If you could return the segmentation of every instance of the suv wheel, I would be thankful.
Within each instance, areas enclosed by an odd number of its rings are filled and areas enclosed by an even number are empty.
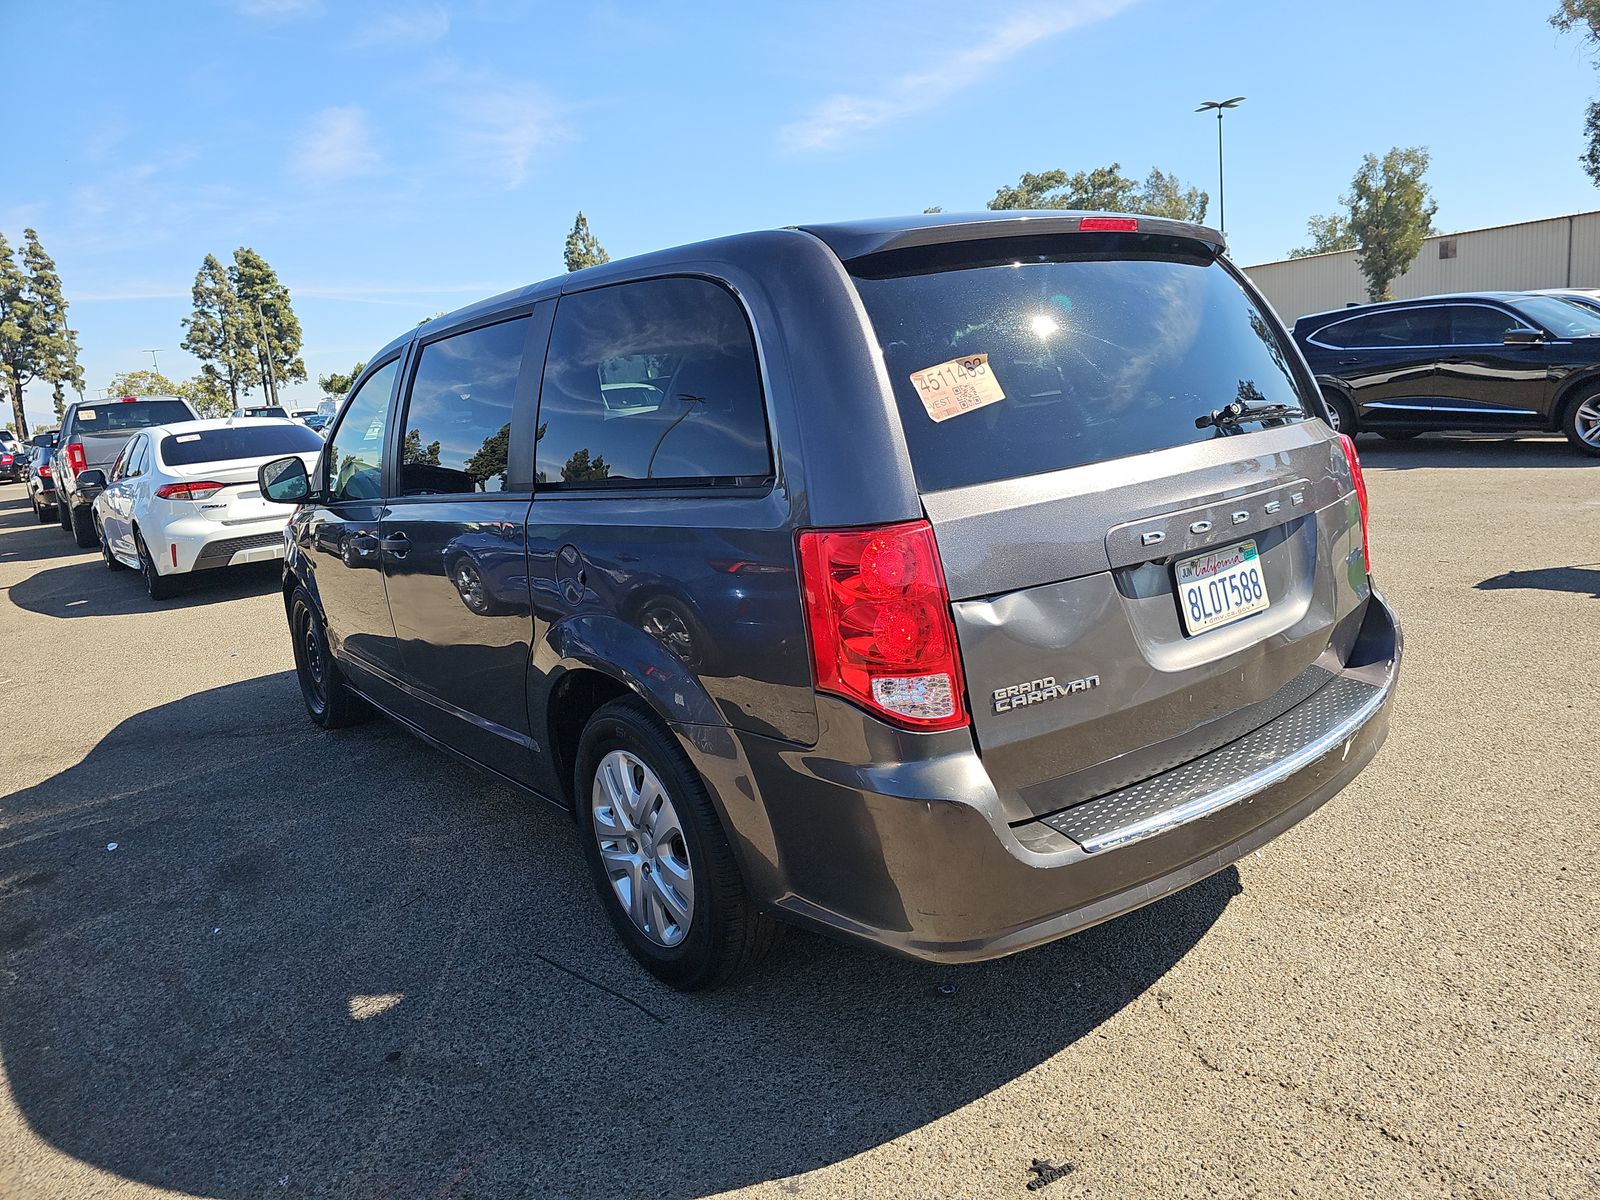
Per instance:
[[[1576,398],[1567,405],[1562,422],[1562,430],[1569,442],[1579,451],[1592,456],[1600,456],[1600,393]]]
[[[1331,418],[1331,425],[1335,433],[1344,433],[1352,435],[1356,432],[1355,414],[1349,402],[1339,392],[1325,391],[1323,396]]]
[[[91,509],[72,507],[69,516],[69,526],[78,546],[85,549],[95,547],[98,541]]]
[[[134,535],[136,548],[140,563],[140,571],[149,597],[153,600],[162,600],[169,599],[177,593],[178,585],[174,578],[160,575],[156,569],[154,561],[140,532],[135,528]]]
[[[325,628],[322,619],[305,588],[296,588],[290,600],[289,617],[297,674],[306,708],[313,721],[325,729],[347,727],[363,720],[370,714],[366,704],[347,684],[327,646]]]
[[[648,709],[630,697],[604,704],[591,718],[580,740],[576,769],[576,811],[582,830],[580,836],[595,884],[612,925],[636,961],[664,982],[683,991],[718,986],[751,970],[772,947],[782,927],[752,905],[722,826],[701,779],[677,743]]]

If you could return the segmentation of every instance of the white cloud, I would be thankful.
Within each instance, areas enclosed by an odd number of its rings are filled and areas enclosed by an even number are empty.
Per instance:
[[[370,173],[378,167],[381,158],[373,145],[365,111],[357,106],[334,106],[322,110],[316,114],[293,154],[293,169],[308,183],[327,184]]]
[[[933,108],[984,80],[1003,64],[1038,43],[1113,16],[1129,6],[1135,0],[1071,0],[1065,3],[1032,8],[1001,21],[990,35],[956,50],[938,52],[936,65],[897,76],[875,91],[830,96],[808,115],[781,128],[780,146],[793,153],[832,149],[855,136]]]
[[[496,179],[509,191],[525,183],[537,152],[570,139],[564,107],[535,86],[501,78],[488,72],[445,63],[432,73],[431,85],[437,94],[446,97],[443,108],[449,122],[447,138],[466,169]]]
[[[393,49],[431,45],[446,37],[450,27],[449,12],[442,6],[426,6],[388,13],[364,26],[351,41],[351,47],[359,49]]]

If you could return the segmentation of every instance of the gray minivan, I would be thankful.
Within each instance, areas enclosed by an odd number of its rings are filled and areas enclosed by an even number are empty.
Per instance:
[[[788,921],[931,961],[978,961],[1035,946],[1148,903],[1217,871],[1313,812],[1361,771],[1384,741],[1402,648],[1396,617],[1371,585],[1365,488],[1352,444],[1332,431],[1301,354],[1209,228],[1153,218],[1055,212],[876,220],[751,233],[587,269],[481,303],[409,331],[372,358],[338,415],[315,473],[291,456],[261,468],[263,494],[294,504],[283,591],[303,696],[314,721],[335,728],[376,709],[490,774],[574,812],[598,892],[620,937],[645,968],[679,988],[713,986],[754,965]]]

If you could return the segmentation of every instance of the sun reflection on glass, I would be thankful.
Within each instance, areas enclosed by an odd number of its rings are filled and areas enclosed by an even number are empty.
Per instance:
[[[1060,324],[1048,314],[1040,313],[1031,318],[1030,325],[1032,332],[1042,339],[1060,331]]]

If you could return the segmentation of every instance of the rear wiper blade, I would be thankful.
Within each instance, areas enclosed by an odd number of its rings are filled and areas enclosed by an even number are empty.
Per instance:
[[[1250,405],[1243,401],[1236,401],[1194,419],[1196,428],[1235,426],[1248,422],[1290,418],[1304,416],[1304,411],[1295,406],[1279,404]]]

